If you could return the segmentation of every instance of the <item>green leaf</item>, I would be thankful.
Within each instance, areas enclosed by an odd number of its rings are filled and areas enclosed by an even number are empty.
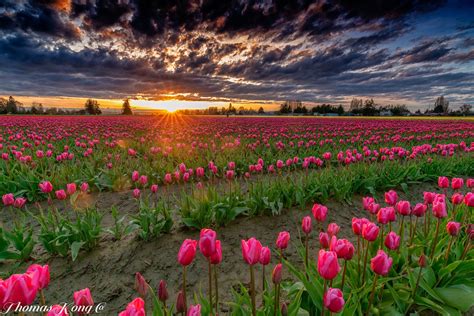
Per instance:
[[[72,243],[70,247],[71,251],[72,262],[73,261],[75,261],[78,255],[81,248],[85,243],[86,242],[78,242],[76,241]]]
[[[474,304],[474,288],[464,285],[456,285],[446,288],[435,288],[434,290],[442,299],[445,303],[460,310],[464,312],[468,311]]]

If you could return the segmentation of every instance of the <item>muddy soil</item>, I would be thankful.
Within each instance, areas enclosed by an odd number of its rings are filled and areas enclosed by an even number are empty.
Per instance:
[[[37,262],[50,264],[51,282],[45,293],[47,303],[71,302],[73,292],[89,286],[96,303],[104,301],[107,305],[104,315],[115,315],[127,305],[137,294],[134,290],[134,274],[139,271],[155,289],[161,279],[167,280],[170,297],[169,303],[174,301],[181,282],[182,270],[176,259],[178,249],[185,238],[199,239],[199,233],[176,225],[172,232],[149,242],[142,241],[132,234],[119,241],[114,241],[111,236],[105,234],[98,247],[89,252],[81,252],[77,260],[73,263],[70,258],[51,257],[47,253],[36,251],[35,256]],[[245,217],[239,218],[228,226],[217,229],[223,250],[223,261],[219,268],[219,285],[220,301],[225,302],[231,300],[231,288],[238,286],[240,282],[248,282],[248,268],[242,260],[240,241],[254,236],[266,245],[273,249],[275,245],[275,239],[280,231],[286,230],[291,233],[292,242],[285,253],[292,263],[302,264],[296,252],[297,241],[302,217],[311,213],[309,207],[305,210],[293,209],[285,210],[278,216]],[[327,223],[335,222],[342,227],[339,236],[352,239],[351,218],[355,216],[368,216],[361,208],[361,196],[355,196],[351,204],[332,201],[326,203],[329,210]],[[109,210],[112,205],[116,205],[122,213],[134,213],[137,208],[136,201],[131,198],[131,192],[90,194],[90,203],[96,204],[105,214],[103,226],[110,226],[112,222]],[[188,294],[202,290],[206,295],[207,287],[207,263],[199,252],[195,260],[188,268]],[[434,187],[430,185],[424,184],[410,187],[409,195],[401,194],[402,198],[418,201],[422,199],[421,192]],[[23,272],[29,263],[19,264],[5,263],[0,265],[1,273]],[[318,247],[316,234],[314,232],[310,241],[311,255],[315,258]],[[276,257],[273,253],[272,263],[266,270],[269,279]],[[3,212],[0,218],[3,222],[8,221],[9,212]],[[226,305],[222,304],[223,315],[228,309]],[[258,281],[261,277],[261,268],[258,266]],[[190,294],[187,301],[192,302]]]

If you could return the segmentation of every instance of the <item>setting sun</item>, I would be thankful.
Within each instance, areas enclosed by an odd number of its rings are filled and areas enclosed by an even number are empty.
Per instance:
[[[205,101],[195,101],[173,100],[130,100],[132,107],[148,109],[165,110],[170,113],[175,112],[179,110],[186,109],[204,109],[210,106],[211,102]],[[226,104],[222,102],[212,102],[213,107],[214,106],[222,107]]]

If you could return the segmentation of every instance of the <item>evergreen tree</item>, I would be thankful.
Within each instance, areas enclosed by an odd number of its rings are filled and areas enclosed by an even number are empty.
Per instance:
[[[131,115],[133,114],[132,111],[128,97],[127,99],[125,99],[123,104],[122,107],[122,114],[125,115]]]
[[[260,107],[258,110],[258,114],[264,114],[265,113],[263,107]]]

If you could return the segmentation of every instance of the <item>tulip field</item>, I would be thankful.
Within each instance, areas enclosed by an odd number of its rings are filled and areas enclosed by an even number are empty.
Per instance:
[[[0,192],[3,207],[0,216],[0,308],[2,312],[20,315],[82,315],[95,314],[129,316],[154,315],[295,315],[466,315],[474,313],[474,139],[474,121],[457,119],[396,119],[284,117],[240,117],[184,116],[170,114],[157,116],[0,116]]]

